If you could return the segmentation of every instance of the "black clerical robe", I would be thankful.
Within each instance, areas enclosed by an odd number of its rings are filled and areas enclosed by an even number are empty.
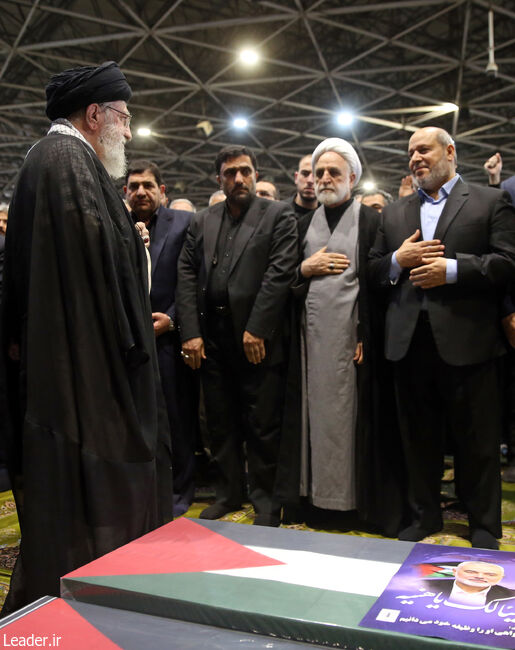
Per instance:
[[[10,208],[4,279],[1,356],[7,373],[7,389],[0,397],[0,422],[9,445],[9,464],[22,530],[21,548],[4,614],[45,594],[59,596],[59,577],[151,530],[171,518],[172,494],[168,425],[159,386],[144,248],[114,185],[94,151],[76,136],[50,133],[31,149],[20,171]]]

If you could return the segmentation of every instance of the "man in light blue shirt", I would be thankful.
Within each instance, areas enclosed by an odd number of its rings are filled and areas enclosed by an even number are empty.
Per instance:
[[[369,275],[371,284],[390,292],[386,320],[385,353],[388,360],[393,361],[399,425],[406,464],[408,501],[411,523],[398,537],[404,541],[418,541],[441,529],[443,524],[440,506],[440,483],[445,445],[450,445],[454,452],[457,493],[467,512],[472,546],[498,549],[497,538],[501,537],[499,444],[501,427],[500,391],[498,384],[498,360],[506,352],[500,326],[500,306],[508,284],[515,279],[515,211],[506,193],[499,190],[468,184],[456,173],[456,149],[452,138],[442,128],[426,127],[415,132],[409,142],[409,167],[419,191],[386,207],[369,262]]]

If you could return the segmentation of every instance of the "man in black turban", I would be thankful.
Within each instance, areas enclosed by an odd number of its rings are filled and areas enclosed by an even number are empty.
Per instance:
[[[124,145],[131,137],[127,104],[132,91],[116,63],[110,62],[97,67],[78,68],[53,76],[47,88],[47,114],[53,122],[47,135],[30,149],[20,172],[10,206],[2,306],[1,368],[0,423],[9,446],[10,473],[18,508],[22,534],[21,548],[3,613],[8,613],[43,595],[59,596],[59,577],[153,529],[171,518],[172,492],[168,425],[159,386],[144,246],[110,177],[123,175],[125,167]]]

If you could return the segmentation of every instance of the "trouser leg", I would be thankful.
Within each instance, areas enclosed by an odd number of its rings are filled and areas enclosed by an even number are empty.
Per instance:
[[[479,528],[486,530],[498,539],[502,535],[501,518],[501,495],[499,446],[502,428],[502,410],[499,367],[497,359],[483,363],[461,367],[449,366],[447,374],[448,388],[449,431],[453,441],[455,464],[455,476],[457,495],[466,508],[471,530]]]
[[[421,318],[418,323],[407,355],[400,361],[394,364],[395,387],[400,429],[407,479],[407,496],[413,524],[425,530],[439,530],[442,526],[442,520],[440,504],[440,489],[443,464],[444,424],[444,406],[441,399],[438,384],[441,366],[432,335],[429,323]]]
[[[207,426],[209,431],[212,457],[216,470],[215,488],[217,502],[236,509],[241,505],[244,494],[243,426],[240,415],[238,378],[234,366],[234,342],[230,335],[230,331],[226,331],[222,323],[211,333],[206,342],[206,359],[202,361],[201,372]]]
[[[281,421],[281,414],[284,392],[284,379],[281,365],[267,366],[266,361],[254,366],[244,360],[241,376],[241,386],[242,402],[245,406],[243,419],[244,423],[248,465],[249,496],[257,514],[275,515],[279,513],[280,507],[274,493],[280,439]]]
[[[193,499],[194,489],[194,454],[196,411],[197,403],[195,385],[196,378],[192,377],[192,372],[178,357],[178,340],[173,342],[171,332],[158,337],[157,346],[161,383],[169,420],[171,435],[173,478],[174,506],[174,517],[186,512]]]

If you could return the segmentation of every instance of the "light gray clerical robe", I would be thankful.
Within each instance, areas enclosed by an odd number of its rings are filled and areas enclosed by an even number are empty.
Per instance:
[[[350,259],[350,266],[339,275],[312,276],[305,304],[301,329],[302,404],[301,496],[310,496],[310,500],[316,507],[338,510],[348,510],[356,508],[355,471],[355,437],[357,410],[357,393],[356,370],[353,359],[357,344],[359,282],[358,277],[358,228],[360,204],[354,200],[342,216],[332,234],[327,223],[324,206],[320,206],[314,214],[303,245],[304,260],[326,245],[328,252],[344,253]]]

